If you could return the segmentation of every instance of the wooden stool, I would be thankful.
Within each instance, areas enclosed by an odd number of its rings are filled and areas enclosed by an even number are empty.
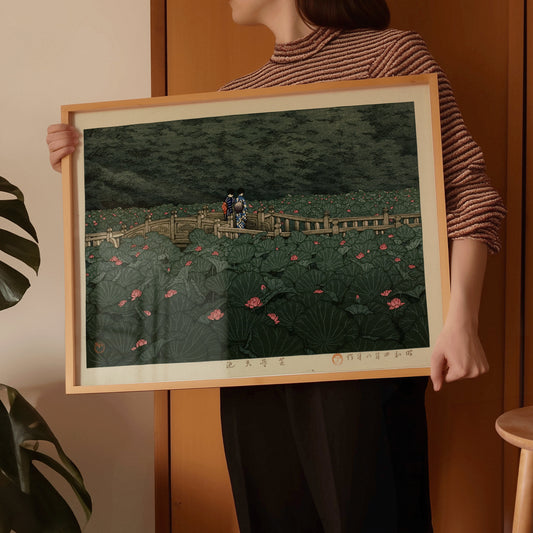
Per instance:
[[[513,410],[505,413],[498,417],[495,424],[497,432],[504,440],[521,449],[519,470],[512,533],[533,533],[533,406]]]

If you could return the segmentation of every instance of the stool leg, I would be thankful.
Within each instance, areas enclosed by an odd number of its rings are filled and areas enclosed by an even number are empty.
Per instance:
[[[521,451],[514,515],[513,526],[512,533],[533,533],[533,450],[522,449]]]

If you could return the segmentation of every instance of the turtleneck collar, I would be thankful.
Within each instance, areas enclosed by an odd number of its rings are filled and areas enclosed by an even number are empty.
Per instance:
[[[270,60],[275,63],[289,63],[303,60],[312,56],[318,52],[330,41],[339,35],[343,31],[329,28],[319,27],[304,37],[294,41],[286,43],[279,43],[275,45],[274,52]]]

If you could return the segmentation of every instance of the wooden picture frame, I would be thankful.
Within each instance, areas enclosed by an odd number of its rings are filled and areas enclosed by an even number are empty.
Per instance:
[[[61,119],[82,131],[81,147],[63,162],[66,281],[66,389],[70,393],[173,389],[420,375],[428,375],[431,350],[442,327],[450,292],[437,80],[435,75],[416,76],[341,82],[63,106]],[[237,198],[237,188],[243,186],[245,193]]]

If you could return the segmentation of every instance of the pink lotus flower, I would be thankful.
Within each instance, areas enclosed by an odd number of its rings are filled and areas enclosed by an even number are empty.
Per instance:
[[[388,238],[392,238],[395,236],[392,234],[390,234],[389,233]]]
[[[136,289],[132,291],[131,296],[131,300],[133,301],[137,298],[138,298],[142,295],[142,291]]]
[[[116,260],[118,261],[115,261],[115,265],[118,266],[122,265],[124,263],[120,260]]]
[[[208,315],[208,319],[212,321],[217,321],[221,319],[224,315],[224,313],[219,309],[215,309]]]
[[[269,313],[267,316],[273,320],[275,324],[279,324],[280,322],[279,317],[274,313]]]
[[[110,258],[111,263],[112,262],[115,262],[119,260],[117,256],[114,256]]]
[[[396,262],[400,262],[402,260],[398,257],[397,257],[393,260]]]
[[[342,240],[339,244],[342,246],[346,244],[346,241],[344,240]]]
[[[386,303],[389,307],[389,310],[393,310],[398,308],[404,305],[405,303],[406,302],[402,302],[399,298],[395,298],[391,301]]]
[[[212,256],[219,256],[219,252],[217,251],[213,251],[212,254]]]
[[[292,260],[290,261],[296,261],[298,260],[298,256],[296,255],[292,255],[290,259]]]
[[[351,209],[347,209],[347,212],[351,212]]]
[[[314,241],[315,246],[316,245],[319,245],[320,244],[319,241]]]
[[[144,314],[148,317],[150,317],[152,313],[148,310],[144,310]]]
[[[357,293],[356,298],[356,300],[360,300],[360,297]]]
[[[141,255],[141,252],[137,252],[135,255],[136,259],[137,258]]]
[[[192,261],[190,260],[186,262],[185,265],[186,266],[190,266],[192,263]]]
[[[132,351],[135,351],[136,349],[141,347],[147,345],[147,341],[144,339],[139,339],[141,340],[137,341],[136,346],[132,348]]]
[[[294,213],[299,213],[299,210],[295,209],[297,210],[294,210]]]
[[[170,298],[176,295],[177,293],[177,291],[173,289],[169,289],[165,294],[165,298]]]
[[[416,265],[412,264],[409,264],[408,267],[409,269],[413,269],[416,268]]]
[[[267,288],[265,284],[262,284],[260,287],[261,290],[263,291]]]
[[[143,248],[143,250],[148,250],[149,248],[149,246],[148,245],[144,245]]]
[[[135,248],[138,246],[135,244],[133,244],[132,243],[131,248]]]
[[[361,259],[365,256],[364,255],[361,251],[357,256],[356,254],[356,259],[360,260]]]
[[[314,294],[322,294],[324,291],[320,289],[318,289],[314,291]]]
[[[247,307],[251,309],[258,307],[261,307],[263,304],[260,299],[261,298],[256,297],[252,297],[245,305]]]
[[[201,246],[197,246],[195,249],[195,251],[199,252],[200,250],[201,252],[202,248]]]
[[[393,291],[389,290],[383,290],[385,291],[381,292],[381,296],[389,296],[389,294]]]
[[[127,302],[127,300],[123,300],[119,302],[118,305],[119,307],[123,307]]]
[[[89,259],[93,259],[94,257],[94,256],[92,253],[89,257]]]
[[[378,247],[382,250],[386,250],[387,249],[387,245],[383,243],[384,244],[382,244]]]

